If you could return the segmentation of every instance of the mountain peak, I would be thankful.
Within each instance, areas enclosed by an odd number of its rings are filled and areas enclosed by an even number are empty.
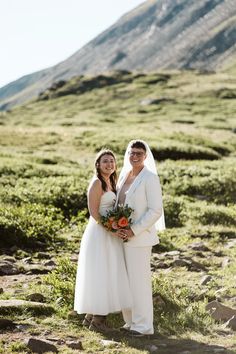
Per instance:
[[[37,95],[57,81],[70,79],[72,77],[83,74],[91,74],[96,75],[113,70],[128,70],[153,71],[163,69],[199,69],[211,71],[220,69],[225,63],[235,57],[236,49],[235,45],[236,31],[236,0],[148,0],[123,16],[114,24],[66,60],[53,67],[20,79],[0,89],[0,104],[6,108],[25,101]]]

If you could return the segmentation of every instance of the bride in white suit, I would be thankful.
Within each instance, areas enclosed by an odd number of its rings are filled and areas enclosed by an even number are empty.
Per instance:
[[[131,290],[133,306],[131,310],[123,310],[123,316],[125,323],[121,330],[127,331],[130,335],[138,337],[149,335],[154,333],[153,322],[153,310],[152,291],[150,261],[152,246],[159,242],[156,230],[163,230],[165,226],[162,201],[162,194],[159,179],[157,173],[154,159],[150,149],[146,142],[139,140],[133,140],[128,145],[124,159],[124,164],[118,182],[118,188],[117,203],[121,204],[125,204],[134,209],[132,216],[133,222],[130,229],[126,230],[121,230],[117,232],[120,237],[128,241],[124,243],[125,258]]]

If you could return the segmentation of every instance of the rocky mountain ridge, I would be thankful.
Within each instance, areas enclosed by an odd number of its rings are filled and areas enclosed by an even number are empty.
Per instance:
[[[148,0],[122,17],[113,25],[66,60],[48,69],[28,75],[7,85],[0,89],[0,103],[2,111],[15,105],[26,101],[36,96],[59,80],[67,80],[75,76],[84,74],[91,75],[98,74],[114,70],[154,71],[162,69],[198,69],[210,71],[219,69],[227,62],[236,56],[236,0]]]

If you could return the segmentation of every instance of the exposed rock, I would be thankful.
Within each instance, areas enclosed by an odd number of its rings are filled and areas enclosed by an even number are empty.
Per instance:
[[[224,268],[228,266],[230,262],[230,260],[227,256],[226,258],[224,258],[221,264],[222,268]]]
[[[28,311],[33,313],[34,314],[43,315],[47,315],[51,314],[56,311],[54,309],[51,305],[36,302],[21,300],[12,299],[10,300],[0,300],[0,314],[3,314],[2,315],[14,312],[15,313],[21,313],[25,311]]]
[[[7,319],[1,318],[0,321],[0,329],[10,329],[15,327],[15,323],[12,321]]]
[[[226,246],[225,247],[225,248],[230,249],[235,247],[236,245],[236,239],[229,239]]]
[[[31,265],[33,266],[28,266],[25,270],[27,275],[34,274],[47,274],[51,271],[50,270],[49,268],[46,268],[40,265]]]
[[[72,342],[68,342],[66,343],[69,348],[76,350],[76,349],[79,350],[83,350],[82,342],[80,341],[70,341]]]
[[[28,348],[33,352],[38,353],[52,352],[56,352],[57,354],[58,350],[57,347],[51,343],[45,340],[41,339],[30,338],[27,343]]]
[[[149,353],[150,353],[154,352],[158,350],[158,347],[157,346],[153,344],[150,344],[146,346],[145,349],[147,349]]]
[[[151,265],[154,270],[157,269],[164,269],[169,268],[169,265],[167,263],[160,261],[158,262],[152,262]]]
[[[63,304],[64,300],[64,298],[62,297],[58,297],[60,298],[57,298],[55,302],[56,302],[57,305]]]
[[[205,242],[195,242],[191,244],[190,243],[189,247],[194,250],[199,251],[210,251],[210,249],[203,243]]]
[[[49,260],[45,262],[44,265],[45,266],[51,266],[52,267],[56,266],[56,264],[53,260]]]
[[[74,310],[70,311],[67,315],[68,319],[74,319],[79,317],[80,315],[75,311]]]
[[[161,98],[150,99],[152,98],[146,99],[144,99],[140,101],[140,105],[144,106],[153,105],[157,105],[161,103],[167,103],[165,102],[171,103],[175,103],[175,100],[168,97],[159,97]]]
[[[164,300],[160,294],[155,294],[153,298],[153,303],[158,306],[161,307],[165,306],[166,304]]]
[[[236,309],[234,309],[224,305],[217,301],[212,301],[206,305],[206,310],[210,312],[211,316],[216,320],[223,321],[223,320],[227,321],[231,318],[236,315]]]
[[[233,331],[236,331],[236,314],[230,318],[225,324],[225,327],[231,328]]]
[[[55,342],[60,345],[62,345],[66,343],[67,342],[63,339],[58,337],[46,337],[46,341],[47,340],[51,342]],[[46,333],[43,334],[46,335]]]
[[[18,274],[20,273],[20,269],[13,263],[9,261],[5,260],[1,260],[0,263],[0,275],[13,275]]]
[[[180,254],[180,251],[176,250],[173,251],[165,252],[164,251],[163,256],[166,257],[171,258],[177,256],[181,255]]]
[[[110,348],[115,347],[116,347],[120,345],[120,343],[112,340],[103,340],[102,338],[101,343],[104,347]]]
[[[4,256],[3,259],[2,257],[0,261],[4,261],[12,263],[16,263],[16,261],[15,257],[11,256]]]
[[[205,285],[212,280],[212,277],[210,275],[206,275],[202,277],[200,281],[200,285]]]
[[[38,252],[37,255],[38,258],[41,259],[50,259],[50,254],[49,254],[45,252]]]
[[[222,250],[213,252],[216,257],[221,257],[225,254],[221,251]]]
[[[78,262],[78,255],[73,255],[70,257],[70,261],[76,263]]]
[[[46,298],[40,293],[33,293],[27,296],[27,300],[29,300],[35,302],[41,302],[39,303],[45,302]]]
[[[218,289],[215,293],[216,294],[214,294],[218,301],[219,301],[220,296],[221,296],[227,293],[228,289],[229,288],[222,288]]]
[[[3,288],[0,288],[0,293],[1,295],[4,291]]]
[[[192,261],[190,268],[191,271],[198,271],[196,272],[202,271],[206,271],[206,267],[201,263],[193,260]]]
[[[172,262],[169,265],[173,267],[187,267],[188,270],[195,271],[199,271],[206,270],[205,266],[202,264],[196,261],[185,258],[184,259],[180,258],[182,259],[176,259]]]
[[[190,268],[191,266],[191,261],[182,259],[175,259],[170,265],[173,267],[185,267]]]

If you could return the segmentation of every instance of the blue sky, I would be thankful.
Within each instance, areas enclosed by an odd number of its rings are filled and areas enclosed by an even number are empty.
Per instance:
[[[68,57],[100,33],[110,26],[124,14],[145,1],[143,0],[33,0],[0,0],[0,22],[1,44],[0,69],[0,87],[24,75],[49,67],[58,63]]]

